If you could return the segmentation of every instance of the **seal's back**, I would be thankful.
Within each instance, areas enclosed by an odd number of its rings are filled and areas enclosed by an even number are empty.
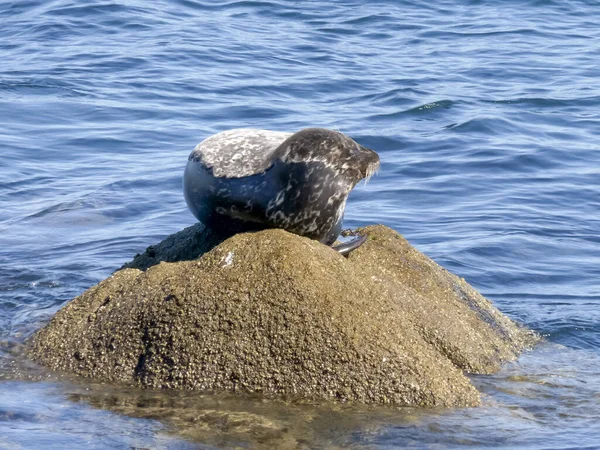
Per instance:
[[[206,139],[196,146],[189,159],[201,162],[206,168],[211,169],[214,176],[221,178],[238,178],[255,175],[263,172],[273,165],[272,155],[279,145],[292,135],[291,133],[254,129],[248,129],[240,128],[221,132]]]

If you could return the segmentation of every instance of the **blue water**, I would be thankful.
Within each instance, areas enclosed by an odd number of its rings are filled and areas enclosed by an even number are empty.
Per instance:
[[[0,448],[228,448],[235,445],[271,448],[517,448],[540,449],[600,448],[600,3],[593,1],[314,1],[51,1],[0,1]],[[472,377],[485,394],[482,408],[452,411],[427,411],[351,406],[265,405],[258,399],[229,399],[190,393],[126,393],[86,381],[62,380],[20,359],[19,347],[68,300],[105,277],[140,250],[195,222],[183,199],[181,186],[186,157],[198,141],[227,128],[253,127],[291,132],[311,125],[339,129],[381,154],[381,173],[351,193],[344,226],[385,223],[403,234],[412,244],[451,271],[467,279],[505,313],[543,334],[547,342],[495,375]],[[276,433],[233,431],[230,426],[200,427],[191,417],[207,409],[250,413],[270,418]]]

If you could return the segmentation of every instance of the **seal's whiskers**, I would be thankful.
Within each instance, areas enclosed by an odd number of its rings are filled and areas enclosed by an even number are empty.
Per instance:
[[[364,179],[364,183],[366,186],[371,177],[375,175],[378,171],[380,166],[379,162],[375,162],[377,163],[373,163],[369,164],[366,170],[366,174]]]

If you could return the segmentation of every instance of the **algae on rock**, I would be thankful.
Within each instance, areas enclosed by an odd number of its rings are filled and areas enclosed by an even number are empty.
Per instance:
[[[320,243],[276,229],[234,235],[195,260],[156,263],[167,258],[172,261],[191,258],[207,249],[201,245],[190,252],[190,243],[199,229],[190,227],[151,249],[151,260],[144,254],[136,258],[143,270],[124,268],[68,303],[32,340],[29,351],[33,358],[51,368],[108,381],[136,382],[144,387],[234,391],[290,398],[342,400],[401,405],[442,406],[471,406],[479,403],[479,394],[463,372],[491,373],[535,341],[537,336],[506,318],[488,301],[463,280],[449,273],[412,247],[398,233],[380,224],[359,230],[370,238],[347,259]]]

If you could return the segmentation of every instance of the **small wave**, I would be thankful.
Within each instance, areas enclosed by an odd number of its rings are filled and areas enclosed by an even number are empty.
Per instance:
[[[371,14],[353,18],[345,20],[343,23],[349,25],[355,26],[360,25],[360,26],[373,25],[380,23],[387,23],[390,19],[390,15],[386,13],[381,13],[379,14]]]
[[[445,38],[454,39],[458,38],[481,37],[501,35],[511,35],[528,36],[537,35],[544,36],[548,33],[539,30],[528,28],[521,28],[517,29],[493,30],[480,31],[478,30],[472,31],[436,30],[426,31],[418,34],[420,37],[431,38]]]
[[[415,113],[428,112],[432,110],[444,109],[448,109],[455,105],[455,102],[448,100],[440,100],[442,101],[437,101],[429,103],[424,104],[406,111],[404,112],[409,113]]]
[[[51,16],[63,16],[71,18],[76,17],[80,18],[98,15],[102,15],[108,13],[129,13],[136,9],[135,7],[127,6],[116,3],[95,3],[97,4],[80,5],[74,6],[71,4],[55,6],[55,7],[49,9],[45,14]]]
[[[106,202],[92,198],[80,198],[72,201],[63,202],[52,205],[41,210],[26,217],[26,219],[36,219],[58,214],[89,209],[99,209],[106,205]]]
[[[569,98],[563,99],[535,97],[518,97],[513,99],[483,100],[484,103],[499,104],[512,105],[510,104],[538,107],[564,107],[577,105],[580,106],[591,106],[600,103],[600,96],[590,96],[592,97]]]
[[[440,101],[430,102],[405,110],[390,113],[373,115],[368,119],[377,120],[385,119],[384,120],[396,119],[405,116],[426,115],[449,109],[456,105],[456,102],[449,100],[442,100]]]
[[[517,127],[510,120],[499,117],[476,117],[465,121],[444,126],[444,129],[455,132],[470,134],[474,133],[483,134],[487,136],[491,136],[505,134],[509,134],[515,131]]]
[[[88,96],[87,92],[78,86],[70,85],[64,82],[59,83],[52,81],[33,80],[25,81],[12,81],[0,80],[0,91],[18,96],[33,94],[38,95],[44,95],[53,97],[58,95],[58,97],[64,96],[83,97]]]
[[[36,289],[57,288],[62,286],[58,282],[54,281],[34,281],[27,283],[16,283],[0,284],[0,292],[4,292],[15,291],[26,289]]]
[[[559,343],[567,346],[571,348],[582,349],[594,349],[600,353],[600,326],[592,319],[585,323],[581,323],[577,324],[571,317],[567,319],[556,323],[551,323],[557,321],[549,321],[543,324],[543,332],[548,335],[550,341]]]

